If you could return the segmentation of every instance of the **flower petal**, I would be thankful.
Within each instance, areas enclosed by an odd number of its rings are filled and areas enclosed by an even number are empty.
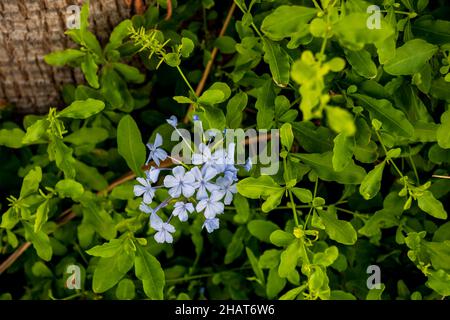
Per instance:
[[[163,223],[162,219],[155,213],[152,213],[150,217],[150,226],[154,229],[160,231],[162,229]]]

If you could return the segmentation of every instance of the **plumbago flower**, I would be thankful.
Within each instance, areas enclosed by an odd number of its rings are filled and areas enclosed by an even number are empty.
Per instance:
[[[146,162],[147,165],[152,159],[159,167],[161,161],[159,160],[164,161],[167,157],[168,156],[166,151],[160,148],[162,145],[163,141],[161,136],[158,132],[155,139],[155,140],[153,144],[148,143],[147,146],[150,151],[149,156]]]
[[[204,217],[203,227],[210,233],[219,228],[220,221],[217,216],[224,213],[225,205],[230,205],[237,191],[236,186],[238,169],[234,161],[234,151],[235,147],[233,143],[228,145],[226,150],[222,149],[216,149],[216,145],[212,143],[212,139],[207,139],[206,135],[202,134],[203,142],[193,148],[188,141],[182,139],[188,146],[190,150],[195,150],[191,157],[191,164],[185,164],[178,161],[176,167],[169,169],[160,169],[160,162],[169,157],[167,152],[161,148],[163,141],[161,135],[157,134],[154,143],[147,145],[150,151],[147,164],[152,160],[156,165],[145,172],[145,177],[137,178],[138,185],[134,185],[134,194],[138,197],[142,196],[142,201],[139,210],[149,215],[150,227],[156,231],[154,238],[159,243],[173,243],[173,233],[177,230],[170,222],[173,216],[177,217],[182,222],[188,221],[190,215],[196,212]],[[149,206],[153,201],[157,188],[166,188],[170,196],[153,208]],[[158,213],[164,209],[173,205],[173,210],[165,222]],[[178,119],[172,115],[167,121],[177,132]],[[161,172],[166,172],[162,185],[156,186]],[[196,125],[202,128],[201,122],[198,118],[194,118]],[[252,162],[247,162],[244,168],[250,170]]]

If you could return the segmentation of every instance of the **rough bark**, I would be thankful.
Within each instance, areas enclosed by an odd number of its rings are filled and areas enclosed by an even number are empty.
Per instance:
[[[15,105],[17,113],[45,113],[50,106],[58,106],[60,102],[60,91],[64,83],[78,83],[83,80],[79,71],[68,68],[51,67],[44,62],[43,56],[55,50],[60,50],[72,46],[70,39],[64,34],[66,27],[66,11],[68,6],[81,3],[81,0],[0,0],[0,104],[10,103]],[[116,24],[130,15],[131,11],[130,6],[132,0],[90,0],[91,16],[91,29],[103,42],[108,36],[110,31]]]

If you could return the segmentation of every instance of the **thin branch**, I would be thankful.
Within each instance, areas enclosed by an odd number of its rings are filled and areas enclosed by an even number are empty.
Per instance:
[[[211,57],[206,66],[201,79],[198,84],[195,92],[197,96],[200,96],[203,91],[208,77],[211,71],[216,57],[218,53],[218,48],[214,47],[211,53]],[[224,36],[235,10],[236,6],[235,2],[233,1],[223,25],[220,31],[219,36],[220,37]],[[191,104],[183,120],[185,124],[189,123],[189,116],[193,109],[195,105]]]
[[[437,178],[446,179],[450,179],[450,176],[436,175],[432,175],[432,177]]]
[[[166,21],[170,20],[170,19],[172,15],[172,2],[171,0],[167,0],[167,13],[165,19]]]
[[[0,265],[0,275],[10,267],[25,251],[29,248],[31,244],[30,242],[25,242],[27,243],[24,243],[13,253]]]

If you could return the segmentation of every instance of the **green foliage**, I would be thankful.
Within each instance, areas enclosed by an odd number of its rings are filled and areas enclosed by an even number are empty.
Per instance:
[[[88,28],[89,5],[83,5],[80,28],[66,31],[77,47],[47,54],[45,61],[52,65],[80,68],[86,83],[68,85],[63,89],[64,107],[50,109],[47,115],[26,115],[20,123],[5,110],[0,110],[0,189],[5,196],[0,199],[0,258],[2,262],[22,244],[30,241],[30,249],[1,276],[10,278],[0,290],[0,298],[47,299],[324,299],[343,300],[366,299],[447,299],[450,295],[450,225],[448,219],[450,144],[450,21],[443,20],[450,7],[446,1],[375,1],[381,8],[379,28],[368,29],[367,0],[334,1],[235,1],[237,8],[225,35],[216,38],[230,4],[226,1],[179,1],[174,1],[171,21],[164,20],[163,6],[150,6],[145,14],[120,22],[103,43]],[[173,128],[164,121],[172,115],[187,119],[178,127],[192,129],[194,115],[200,117],[206,129],[279,129],[270,139],[279,139],[279,171],[273,175],[262,174],[262,163],[255,163],[249,172],[240,169],[236,195],[221,217],[220,230],[208,235],[197,217],[192,224],[180,224],[175,216],[171,218],[176,228],[174,246],[156,244],[147,217],[133,193],[133,177],[141,175],[146,158],[145,143],[154,141],[157,132],[164,138],[164,148],[171,149]],[[82,288],[73,292],[66,287],[67,266],[80,266]],[[377,290],[366,287],[368,265],[379,265],[383,282]],[[197,85],[215,47],[219,48],[204,90],[198,95],[192,86]],[[168,196],[159,188],[150,206],[155,207]],[[172,204],[160,211],[167,219],[172,213]]]

